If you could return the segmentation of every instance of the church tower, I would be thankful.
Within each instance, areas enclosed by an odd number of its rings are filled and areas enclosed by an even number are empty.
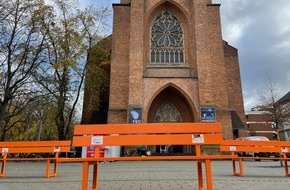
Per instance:
[[[233,139],[233,131],[231,111],[235,111],[244,122],[244,111],[237,50],[222,40],[219,4],[212,4],[212,0],[121,0],[120,4],[113,4],[114,15],[113,21],[112,48],[108,123],[124,123],[179,122],[211,122],[216,121],[222,123],[223,134],[226,139]],[[175,147],[179,153],[191,153],[190,147]],[[152,151],[158,152],[160,147],[153,147]],[[230,53],[225,55],[225,50]],[[231,73],[227,69],[231,68]]]

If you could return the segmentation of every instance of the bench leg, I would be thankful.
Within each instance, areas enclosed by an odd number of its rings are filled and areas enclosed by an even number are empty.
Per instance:
[[[198,184],[199,190],[203,190],[204,186],[203,185],[203,180],[202,165],[202,161],[201,160],[197,160],[197,164],[198,178]]]
[[[2,155],[3,157],[1,161],[2,162],[1,166],[1,170],[0,177],[4,177],[4,176],[6,165],[7,153],[3,153]]]
[[[4,177],[5,170],[6,164],[6,160],[2,160],[1,162],[2,162],[1,166],[1,170],[0,177]]]
[[[237,174],[236,170],[237,171],[235,162],[236,162],[233,158],[232,163],[233,174],[236,175]]]
[[[83,168],[82,183],[82,190],[87,190],[88,188],[88,180],[89,166],[89,162],[83,162]]]
[[[97,190],[98,188],[98,165],[99,165],[97,161],[94,165],[93,178],[92,186],[92,190]]]
[[[46,178],[49,178],[50,176],[50,160],[47,160],[46,167]]]
[[[236,164],[236,160],[234,159],[232,159],[233,174],[236,176],[241,176],[242,178],[243,174],[243,168],[242,159],[240,158],[238,159],[239,165],[239,172],[237,172]]]
[[[207,190],[213,190],[212,177],[211,164],[211,160],[205,160],[206,177],[207,185]]]
[[[55,160],[54,165],[53,173],[50,173],[50,168],[51,160],[49,160],[51,159],[47,160],[46,171],[46,178],[55,177],[57,172],[58,163],[57,160]]]
[[[198,189],[201,190],[205,190],[205,189],[209,190],[213,190],[212,177],[211,165],[211,161],[210,160],[206,160],[204,161],[205,163],[206,179],[207,187],[205,188],[204,189],[203,178],[202,166],[203,160],[197,160],[198,177]]]
[[[288,166],[288,163],[286,159],[284,161],[285,172],[286,176],[290,177]]]

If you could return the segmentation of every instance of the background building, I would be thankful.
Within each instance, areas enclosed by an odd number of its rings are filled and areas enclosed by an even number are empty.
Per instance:
[[[290,141],[290,92],[289,92],[286,94],[280,99],[277,102],[281,107],[285,115],[284,119],[283,120],[281,129],[279,131],[280,138],[281,140]]]
[[[222,40],[219,5],[213,4],[211,0],[151,0],[144,1],[136,0],[121,0],[120,4],[114,4],[113,31],[111,45],[111,63],[108,118],[108,123],[184,122],[221,122],[224,138],[231,139],[235,136],[243,136],[247,133],[244,127],[244,110],[240,74],[237,49]],[[189,153],[193,151],[190,146],[175,146],[174,151],[180,153]],[[153,153],[160,151],[160,146],[149,147]],[[84,108],[88,106],[84,104]]]
[[[282,128],[285,129],[290,129],[290,91],[281,98],[276,102],[281,106],[282,111],[284,115],[284,118],[282,124]]]
[[[277,140],[277,130],[274,122],[272,121],[271,120],[271,113],[267,112],[268,111],[253,110],[252,111],[248,111],[245,113],[247,129],[248,129],[248,135],[251,136],[265,136],[271,140]]]
[[[248,129],[248,135],[251,136],[257,135],[260,136],[265,136],[272,140],[290,140],[290,92],[286,94],[272,105],[268,106],[263,106],[252,108],[252,110],[245,113],[247,129]],[[279,132],[280,138],[277,135]]]

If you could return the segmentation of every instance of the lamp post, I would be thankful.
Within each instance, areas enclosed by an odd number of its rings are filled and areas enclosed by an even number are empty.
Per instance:
[[[4,96],[5,92],[1,87],[0,92],[0,101],[2,102],[4,100]]]

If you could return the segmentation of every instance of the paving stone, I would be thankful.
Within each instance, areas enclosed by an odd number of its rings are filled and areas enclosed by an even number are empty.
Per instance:
[[[196,162],[194,161],[128,161],[119,161],[110,163],[100,163],[99,184],[99,190],[177,190],[181,189],[186,190],[198,188]],[[57,177],[51,178],[44,178],[45,168],[45,162],[8,162],[7,165],[5,177],[0,178],[0,190],[62,190],[66,189],[73,190],[77,190],[81,189],[82,163],[60,163]],[[266,161],[257,162],[253,161],[244,161],[244,177],[232,176],[231,161],[212,161],[213,182],[214,190],[239,190],[243,189],[260,190],[284,190],[289,189],[290,177],[285,177],[284,168],[280,166],[280,162]],[[92,169],[90,167],[90,180],[89,185],[91,185]]]

